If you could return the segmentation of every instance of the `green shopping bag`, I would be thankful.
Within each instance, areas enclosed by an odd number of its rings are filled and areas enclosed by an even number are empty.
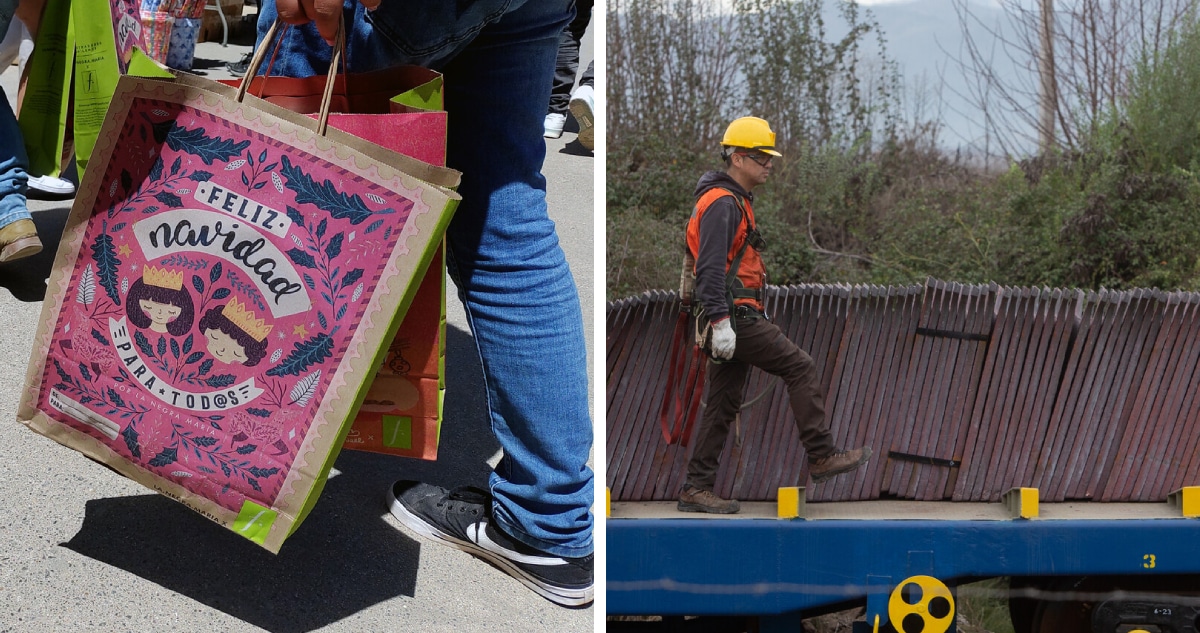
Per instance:
[[[67,120],[75,43],[70,0],[48,0],[29,64],[25,97],[19,117],[19,124],[25,141],[31,174],[59,176]]]
[[[30,172],[41,175],[59,175],[68,119],[70,113],[77,166],[81,176],[89,161],[119,78],[126,70],[134,47],[141,47],[142,29],[136,0],[49,0],[30,63],[30,75],[26,91],[26,100],[19,119],[30,160]]]

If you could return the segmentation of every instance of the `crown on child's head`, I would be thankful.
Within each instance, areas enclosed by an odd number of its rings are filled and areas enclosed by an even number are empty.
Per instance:
[[[183,271],[172,271],[165,268],[157,268],[149,265],[145,267],[142,279],[145,284],[175,290],[181,290],[183,283]]]
[[[273,325],[265,323],[265,319],[256,318],[255,313],[245,309],[245,305],[234,298],[222,308],[222,314],[237,326],[257,341],[262,342],[273,329]]]

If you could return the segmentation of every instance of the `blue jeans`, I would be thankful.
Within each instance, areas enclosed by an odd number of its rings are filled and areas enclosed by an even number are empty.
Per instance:
[[[588,410],[587,357],[578,292],[548,213],[545,195],[543,122],[561,32],[572,16],[570,0],[480,0],[456,16],[463,4],[441,0],[385,0],[377,11],[368,14],[356,0],[346,1],[349,69],[358,73],[399,64],[417,64],[443,71],[448,122],[448,165],[462,172],[462,201],[448,230],[448,267],[464,306],[482,361],[492,428],[505,454],[490,478],[494,520],[503,531],[530,546],[553,555],[577,557],[593,552],[592,530],[593,474],[586,464],[592,444],[592,425]],[[311,24],[302,29],[290,28],[281,39],[272,74],[298,76],[327,73],[330,49]],[[274,0],[261,4],[259,39],[277,16]]]
[[[0,228],[4,228],[13,222],[23,219],[31,219],[26,197],[28,176],[27,172],[28,162],[22,134],[4,91],[0,88]]]

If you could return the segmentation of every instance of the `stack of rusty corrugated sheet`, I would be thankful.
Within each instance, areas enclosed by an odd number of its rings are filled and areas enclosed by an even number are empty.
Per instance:
[[[833,286],[811,285],[768,288],[767,312],[792,340],[812,355],[821,374],[829,423],[840,447],[870,446],[875,454],[867,468],[808,488],[810,501],[879,499],[994,501],[1013,486],[1039,487],[1042,500],[1163,501],[1171,490],[1200,481],[1200,399],[1194,386],[1200,379],[1200,294],[1143,290],[1093,292],[953,284],[931,280],[922,287]],[[609,304],[607,324],[607,477],[614,501],[675,499],[686,474],[687,436],[677,442],[659,426],[673,354],[681,359],[672,381],[694,383],[680,390],[668,425],[677,427],[674,411],[682,410],[685,418],[702,416],[702,375],[692,371],[691,346],[673,344],[680,303],[674,292],[652,292]],[[805,459],[781,380],[753,369],[746,385],[746,400],[723,455],[716,493],[746,500],[774,500],[777,488],[807,482]]]

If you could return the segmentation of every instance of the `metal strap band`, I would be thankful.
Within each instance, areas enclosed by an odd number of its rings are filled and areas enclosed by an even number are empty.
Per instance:
[[[888,458],[915,463],[954,468],[961,465],[961,461],[957,460],[947,459],[903,453],[895,451],[889,451]]]
[[[916,334],[925,336],[977,341],[983,341],[985,342],[990,340],[990,334],[983,334],[969,333],[918,327],[916,330]]]

